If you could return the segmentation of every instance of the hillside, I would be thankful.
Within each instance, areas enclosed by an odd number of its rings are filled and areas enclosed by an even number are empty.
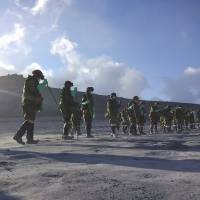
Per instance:
[[[25,79],[22,75],[12,74],[14,75],[1,76],[0,79],[0,117],[15,117],[20,116],[22,115],[21,102],[21,97],[23,86]],[[44,101],[43,112],[42,112],[38,115],[47,116],[52,116],[59,115],[59,112],[57,106],[48,89],[47,88],[43,91]],[[96,116],[99,120],[104,118],[106,103],[108,97],[103,95],[94,94],[95,108],[96,112]],[[163,105],[169,104],[173,106],[180,104],[184,105],[185,107],[196,108],[199,106],[195,104],[178,103],[174,102],[160,102],[162,106]],[[51,88],[52,91],[56,98],[58,103],[59,98],[60,90],[60,89],[56,88]],[[120,98],[122,105],[126,105],[130,99]],[[153,102],[149,101],[144,101],[145,103],[146,108],[148,111],[150,104]],[[79,102],[83,94],[83,92],[78,92],[77,99]]]

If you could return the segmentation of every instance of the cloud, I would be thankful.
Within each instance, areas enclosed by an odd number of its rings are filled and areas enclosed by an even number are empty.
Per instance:
[[[21,17],[21,22],[26,25],[27,28],[31,35],[32,39],[36,40],[40,39],[43,35],[53,31],[58,31],[60,19],[64,11],[68,11],[65,9],[69,7],[72,5],[72,0],[36,0],[32,1],[22,0],[15,0],[15,5],[18,6],[12,9],[13,10],[10,9],[7,13],[11,15],[15,15],[20,13]],[[33,2],[32,4],[29,2]]]
[[[31,9],[31,13],[34,15],[40,14],[44,11],[49,0],[37,0],[35,6]]]
[[[32,6],[26,6],[27,0],[25,3],[25,0],[15,0],[16,5],[23,10],[33,15],[35,15],[42,14],[46,8],[47,6],[47,2],[48,4],[49,0],[35,0],[35,4],[31,7]]]
[[[186,68],[181,76],[177,79],[169,79],[165,80],[166,85],[164,90],[165,94],[169,97],[171,101],[191,102],[192,103],[200,103],[200,87],[199,89],[200,81],[199,77],[200,75],[200,68],[196,68],[190,66]]]
[[[0,61],[0,69],[3,69],[7,71],[14,71],[15,69],[16,68],[12,65],[4,63]]]
[[[58,38],[52,42],[52,46],[50,52],[54,55],[58,55],[65,66],[57,69],[56,73],[59,77],[59,82],[54,82],[55,84],[60,85],[67,79],[71,80],[77,85],[80,90],[84,91],[86,87],[90,86],[94,86],[96,93],[103,94],[108,94],[114,91],[118,93],[118,95],[126,97],[131,97],[135,95],[141,95],[144,90],[148,85],[146,78],[139,71],[132,68],[123,63],[119,62],[115,62],[111,57],[105,56],[101,56],[94,58],[86,58],[77,51],[78,45],[67,37],[63,36]]]
[[[28,55],[28,54],[30,51],[31,50],[29,46],[27,46],[24,40],[25,36],[25,27],[24,27],[20,24],[16,23],[15,25],[14,23],[14,28],[12,31],[1,36],[0,37],[0,75],[4,75],[9,73],[13,73],[17,71],[17,68],[12,64],[11,63],[18,54],[20,54],[20,56],[24,55]]]
[[[23,27],[19,24],[14,24],[14,31],[10,33],[4,35],[0,37],[0,48],[1,50],[5,50],[9,49],[9,47],[13,44],[19,44],[22,40],[24,38],[25,32],[25,28]]]
[[[191,76],[200,75],[200,68],[194,68],[190,66],[188,68],[184,70],[184,74],[187,76]]]
[[[0,76],[14,73],[16,68],[14,68],[16,67],[12,65],[4,62],[2,61],[0,61]]]
[[[20,73],[23,74],[25,77],[32,74],[32,71],[38,69],[42,71],[45,77],[48,77],[46,78],[51,79],[53,76],[53,71],[50,69],[47,70],[39,64],[35,62],[34,62],[29,65],[25,67],[25,69]]]
[[[22,54],[27,55],[30,53],[31,49],[30,47],[26,45],[24,41],[25,35],[25,27],[24,27],[20,24],[16,23],[15,25],[14,23],[14,29],[12,32],[5,34],[2,36],[0,36],[0,50],[1,56],[3,53],[3,55],[15,53],[24,53]],[[1,57],[3,57],[2,55]]]
[[[79,56],[77,52],[76,51],[77,46],[78,48],[78,44],[69,40],[68,38],[64,37],[59,37],[61,38],[57,38],[53,43],[52,41],[52,47],[50,51],[52,55],[58,55],[62,58],[62,62],[67,63],[71,65],[79,64]]]

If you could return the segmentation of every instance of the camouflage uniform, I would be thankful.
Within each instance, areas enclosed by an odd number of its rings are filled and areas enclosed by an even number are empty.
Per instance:
[[[183,121],[184,111],[182,107],[183,106],[178,106],[177,108],[176,106],[175,113],[175,117],[177,126],[177,130],[178,132],[182,132],[183,130]]]
[[[139,128],[139,132],[140,134],[142,133],[140,127],[141,129],[142,123],[143,125],[142,119],[141,112],[140,108],[139,97],[135,96],[131,102],[129,102],[128,107],[128,113],[130,125],[130,134],[135,135],[137,135],[137,127]]]
[[[141,134],[144,134],[144,127],[146,120],[146,111],[144,106],[142,102],[140,105],[140,118],[139,123],[140,121],[139,126],[139,130]]]
[[[88,87],[86,93],[83,95],[82,100],[82,113],[83,117],[86,127],[87,137],[94,137],[91,134],[92,123],[94,114],[94,106],[93,97],[91,92],[93,92],[93,87]]]
[[[198,109],[196,113],[197,123],[198,129],[200,126],[200,109]]]
[[[79,103],[76,102],[74,106],[74,109],[71,116],[71,122],[73,130],[75,134],[76,138],[78,138],[78,135],[82,134],[80,133],[81,119],[82,119],[81,106],[80,107]]]
[[[163,129],[164,133],[169,132],[171,132],[172,129],[171,129],[173,117],[173,112],[172,114],[171,108],[172,107],[168,106],[162,110],[162,114],[164,122],[164,124]]]
[[[149,115],[150,121],[150,133],[153,134],[155,130],[155,133],[158,133],[158,129],[157,129],[159,121],[160,116],[159,109],[157,105],[158,104],[155,104],[151,106]]]
[[[66,81],[64,86],[61,92],[60,99],[59,107],[63,116],[64,124],[63,130],[63,134],[62,138],[65,139],[72,139],[69,135],[70,130],[71,126],[71,118],[74,107],[74,100],[70,89],[73,85],[73,83],[69,81]]]
[[[195,129],[195,120],[194,111],[191,111],[190,114],[190,127],[191,129]]]
[[[189,129],[190,117],[190,111],[185,111],[184,114],[184,121],[185,129],[188,130]]]
[[[129,126],[128,112],[127,108],[124,108],[120,114],[121,121],[122,127],[123,132],[126,133],[127,133]]]
[[[109,120],[109,121],[111,128],[112,132],[116,137],[116,129],[115,131],[116,127],[119,131],[120,121],[120,114],[119,109],[121,105],[120,104],[117,100],[116,98],[116,94],[114,93],[113,92],[107,102],[107,113]]]
[[[41,71],[39,70],[35,70],[31,73],[33,73],[33,76],[28,76],[28,77],[25,81],[22,98],[22,105],[24,117],[25,120],[13,138],[15,140],[19,143],[21,144],[25,144],[22,140],[23,135],[27,132],[27,143],[30,144],[34,144],[38,142],[33,139],[34,133],[34,122],[38,111],[41,110],[43,99],[41,94],[38,89],[39,81],[41,78],[43,81],[44,77]]]

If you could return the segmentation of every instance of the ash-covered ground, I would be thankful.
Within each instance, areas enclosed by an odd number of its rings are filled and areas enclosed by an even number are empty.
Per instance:
[[[95,138],[87,139],[84,135],[80,136],[78,140],[66,141],[61,141],[62,123],[61,119],[47,118],[41,118],[36,123],[35,137],[40,139],[39,144],[22,146],[17,144],[12,138],[14,133],[21,123],[22,119],[0,119],[0,200],[112,200],[200,200],[200,130],[190,131],[183,134],[164,134],[137,136],[126,136],[121,133],[119,138],[114,139],[110,137],[110,131],[108,125],[105,121],[95,121],[93,131]]]

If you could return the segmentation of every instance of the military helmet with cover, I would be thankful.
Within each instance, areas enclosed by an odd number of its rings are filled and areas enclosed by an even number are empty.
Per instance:
[[[42,80],[44,80],[44,76],[41,70],[33,70],[32,73],[33,75]]]
[[[94,88],[92,87],[87,87],[87,93],[88,91],[93,92],[94,90]]]
[[[73,85],[73,83],[71,81],[67,80],[67,82],[66,80],[64,86],[67,87],[72,87]]]

